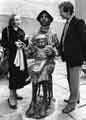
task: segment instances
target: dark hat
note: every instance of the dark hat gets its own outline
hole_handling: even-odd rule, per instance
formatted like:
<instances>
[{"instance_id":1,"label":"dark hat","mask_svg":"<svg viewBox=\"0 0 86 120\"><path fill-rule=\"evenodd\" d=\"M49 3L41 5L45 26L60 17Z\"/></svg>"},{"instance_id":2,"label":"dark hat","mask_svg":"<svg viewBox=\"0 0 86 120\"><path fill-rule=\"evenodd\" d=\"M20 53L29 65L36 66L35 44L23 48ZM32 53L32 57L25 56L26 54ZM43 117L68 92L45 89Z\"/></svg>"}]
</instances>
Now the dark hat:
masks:
<instances>
[{"instance_id":1,"label":"dark hat","mask_svg":"<svg viewBox=\"0 0 86 120\"><path fill-rule=\"evenodd\" d=\"M40 19L41 17L45 12L47 14L49 19L50 19L50 24L53 20L53 18L46 10L42 10L44 11L41 11L37 17L37 19L40 23Z\"/></svg>"}]
</instances>

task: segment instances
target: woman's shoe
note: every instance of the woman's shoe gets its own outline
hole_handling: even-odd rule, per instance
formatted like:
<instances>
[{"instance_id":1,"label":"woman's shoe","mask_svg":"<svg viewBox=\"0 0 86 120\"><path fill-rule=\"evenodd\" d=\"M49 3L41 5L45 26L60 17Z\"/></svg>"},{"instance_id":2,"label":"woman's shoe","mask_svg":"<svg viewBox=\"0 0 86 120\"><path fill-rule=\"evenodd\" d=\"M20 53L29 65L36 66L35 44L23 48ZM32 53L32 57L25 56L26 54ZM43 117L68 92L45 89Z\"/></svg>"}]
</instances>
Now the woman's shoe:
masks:
<instances>
[{"instance_id":1,"label":"woman's shoe","mask_svg":"<svg viewBox=\"0 0 86 120\"><path fill-rule=\"evenodd\" d=\"M8 103L9 107L13 109L17 109L17 102L13 103L12 103L10 99L8 97Z\"/></svg>"},{"instance_id":2,"label":"woman's shoe","mask_svg":"<svg viewBox=\"0 0 86 120\"><path fill-rule=\"evenodd\" d=\"M17 100L22 100L23 98L23 97L18 95L17 93L15 96Z\"/></svg>"}]
</instances>

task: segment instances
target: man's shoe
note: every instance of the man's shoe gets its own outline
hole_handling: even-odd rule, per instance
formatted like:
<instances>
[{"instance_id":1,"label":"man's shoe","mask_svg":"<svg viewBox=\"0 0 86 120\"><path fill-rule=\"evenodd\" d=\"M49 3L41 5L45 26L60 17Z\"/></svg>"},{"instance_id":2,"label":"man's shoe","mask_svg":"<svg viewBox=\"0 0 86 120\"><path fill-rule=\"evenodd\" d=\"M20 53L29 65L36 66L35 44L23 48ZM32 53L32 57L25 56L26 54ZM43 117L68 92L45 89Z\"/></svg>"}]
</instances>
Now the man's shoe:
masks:
<instances>
[{"instance_id":1,"label":"man's shoe","mask_svg":"<svg viewBox=\"0 0 86 120\"><path fill-rule=\"evenodd\" d=\"M17 93L16 96L15 96L17 100L22 100L23 98L23 97L18 95Z\"/></svg>"},{"instance_id":2,"label":"man's shoe","mask_svg":"<svg viewBox=\"0 0 86 120\"><path fill-rule=\"evenodd\" d=\"M74 109L75 111L75 105L73 104L68 104L62 111L62 112L67 114L73 111Z\"/></svg>"},{"instance_id":3,"label":"man's shoe","mask_svg":"<svg viewBox=\"0 0 86 120\"><path fill-rule=\"evenodd\" d=\"M64 102L69 103L70 103L70 100L64 99ZM81 103L80 102L80 100L77 100L77 104Z\"/></svg>"},{"instance_id":4,"label":"man's shoe","mask_svg":"<svg viewBox=\"0 0 86 120\"><path fill-rule=\"evenodd\" d=\"M13 103L12 102L8 97L8 103L9 107L13 109L17 109L17 102Z\"/></svg>"}]
</instances>

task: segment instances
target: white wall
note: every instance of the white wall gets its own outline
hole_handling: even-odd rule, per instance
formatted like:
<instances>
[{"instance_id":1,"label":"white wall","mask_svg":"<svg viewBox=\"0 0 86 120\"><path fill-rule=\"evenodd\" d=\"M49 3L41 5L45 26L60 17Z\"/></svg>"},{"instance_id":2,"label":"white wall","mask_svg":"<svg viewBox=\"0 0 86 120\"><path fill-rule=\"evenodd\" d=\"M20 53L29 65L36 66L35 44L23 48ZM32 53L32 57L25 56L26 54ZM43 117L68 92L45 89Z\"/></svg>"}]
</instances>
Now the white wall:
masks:
<instances>
[{"instance_id":1,"label":"white wall","mask_svg":"<svg viewBox=\"0 0 86 120\"><path fill-rule=\"evenodd\" d=\"M86 19L86 0L75 0L76 2L76 7L77 5L76 12L77 16L84 19L85 21Z\"/></svg>"},{"instance_id":2,"label":"white wall","mask_svg":"<svg viewBox=\"0 0 86 120\"><path fill-rule=\"evenodd\" d=\"M38 30L40 26L38 22L34 19L33 19L26 17L22 17L22 26L21 26L25 31L26 34L30 36L31 36ZM52 25L51 23L51 27L53 31L53 32L57 33L59 40L60 40L61 35L64 24L62 21L53 21ZM9 16L5 15L0 15L0 33L4 27L7 26L9 18Z\"/></svg>"},{"instance_id":3,"label":"white wall","mask_svg":"<svg viewBox=\"0 0 86 120\"><path fill-rule=\"evenodd\" d=\"M63 26L63 22L60 22L61 18L59 14L58 5L58 1L60 0L0 0L0 15L1 13L0 20L0 31L2 31L2 30L7 24L9 19L9 15L15 12L21 15L23 19L22 18L23 22L22 27L23 27L26 33L27 34L31 35L34 34L35 30L36 32L39 27L39 24L37 23L36 18L40 11L44 9L48 11L54 18L54 22L52 23L52 27L53 31L54 31L58 34L58 38L60 39L61 33Z\"/></svg>"},{"instance_id":4,"label":"white wall","mask_svg":"<svg viewBox=\"0 0 86 120\"><path fill-rule=\"evenodd\" d=\"M6 15L10 14L15 13L13 12L20 14L22 16L28 16L30 18L36 18L38 14L40 11L45 9L46 10L53 16L55 20L60 19L58 6L59 2L60 1L64 1L62 0L0 0L0 14L8 14ZM74 1L76 0L70 0L68 1L73 1L73 3L75 3Z\"/></svg>"},{"instance_id":5,"label":"white wall","mask_svg":"<svg viewBox=\"0 0 86 120\"><path fill-rule=\"evenodd\" d=\"M59 40L62 32L63 27L63 23L61 20L60 22L61 18L61 16L60 18L58 7L59 1L63 1L61 0L0 0L0 30L1 32L3 28L7 25L9 17L8 15L9 15L14 12L16 12L20 14L23 18L23 23L22 27L23 27L26 33L27 34L32 35L39 27L39 25L36 20L35 20L37 16L41 10L46 9L54 18L54 22L52 24L52 29L56 32L57 32ZM74 3L76 2L76 13L78 17L82 17L82 18L86 19L86 0L75 0L76 1L72 0L69 0L74 2ZM2 15L4 14L5 16ZM26 16L28 17L25 17Z\"/></svg>"}]
</instances>

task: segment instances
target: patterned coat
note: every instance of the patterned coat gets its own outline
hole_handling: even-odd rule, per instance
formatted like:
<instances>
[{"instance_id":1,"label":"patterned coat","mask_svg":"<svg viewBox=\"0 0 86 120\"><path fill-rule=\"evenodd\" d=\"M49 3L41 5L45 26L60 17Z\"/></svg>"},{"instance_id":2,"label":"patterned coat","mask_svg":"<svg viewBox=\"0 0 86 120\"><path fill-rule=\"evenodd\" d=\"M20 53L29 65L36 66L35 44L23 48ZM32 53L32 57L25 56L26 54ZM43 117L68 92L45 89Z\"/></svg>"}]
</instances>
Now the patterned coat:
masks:
<instances>
[{"instance_id":1,"label":"patterned coat","mask_svg":"<svg viewBox=\"0 0 86 120\"><path fill-rule=\"evenodd\" d=\"M55 53L54 47L57 46L58 46L58 39L56 39L56 35L51 34L50 30L48 33L44 34L45 36L47 38L45 42L46 42L46 44L44 48L39 48L38 45L38 39L37 41L36 37L41 34L43 35L43 33L40 32L40 31L34 36L33 37L31 41L31 45L29 50L30 52L29 54L31 59L33 59L32 62L33 60L32 65L33 64L32 66L36 66L37 70L39 69L39 66L41 66L40 69L40 71L32 72L35 70L31 71L31 67L31 66L30 67L29 70L32 78L32 82L38 83L44 81L50 80L50 76L53 72L55 67L55 64L54 59L56 54ZM37 62L41 64L38 65L38 69L37 66ZM46 54L47 49L48 51ZM32 64L30 63L29 65L30 65ZM33 68L34 68L36 67L32 67Z\"/></svg>"},{"instance_id":2,"label":"patterned coat","mask_svg":"<svg viewBox=\"0 0 86 120\"><path fill-rule=\"evenodd\" d=\"M9 77L9 88L12 89L16 89L21 88L26 84L25 81L25 80L28 76L27 68L26 57L24 51L24 49L22 49L24 58L24 63L25 67L24 71L20 71L20 68L15 66L14 64L15 56L16 58L17 46L15 45L15 41L16 43L19 39L20 40L26 44L27 46L28 42L26 41L24 41L25 34L23 30L20 28L19 27L17 31L15 31L12 27L8 27L8 30L7 27L3 29L2 34L2 40L1 45L8 50L8 56L9 72L10 76ZM8 34L9 32L9 36Z\"/></svg>"}]
</instances>

